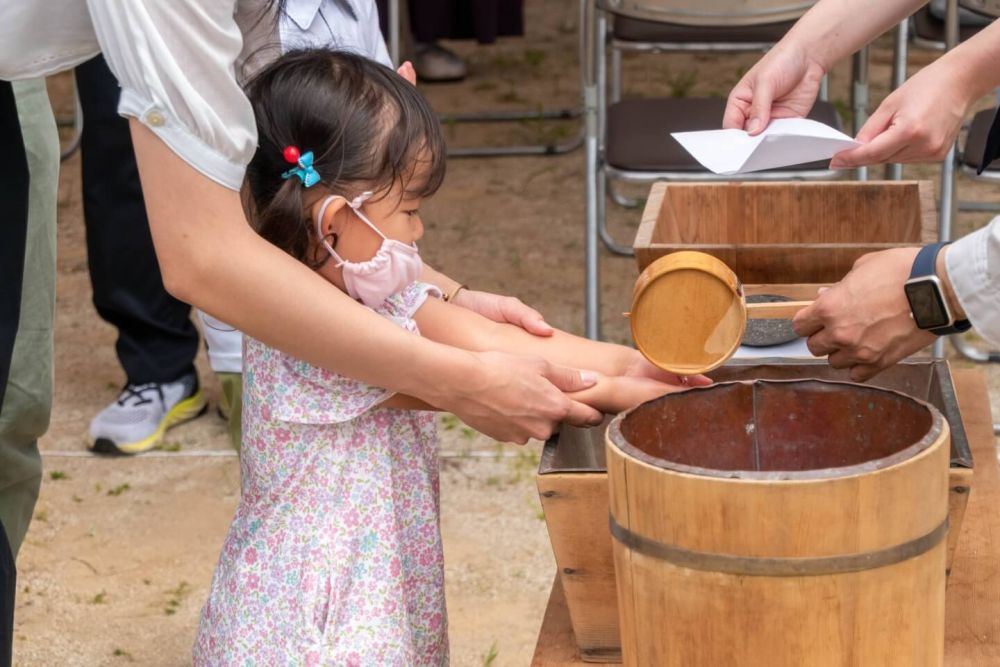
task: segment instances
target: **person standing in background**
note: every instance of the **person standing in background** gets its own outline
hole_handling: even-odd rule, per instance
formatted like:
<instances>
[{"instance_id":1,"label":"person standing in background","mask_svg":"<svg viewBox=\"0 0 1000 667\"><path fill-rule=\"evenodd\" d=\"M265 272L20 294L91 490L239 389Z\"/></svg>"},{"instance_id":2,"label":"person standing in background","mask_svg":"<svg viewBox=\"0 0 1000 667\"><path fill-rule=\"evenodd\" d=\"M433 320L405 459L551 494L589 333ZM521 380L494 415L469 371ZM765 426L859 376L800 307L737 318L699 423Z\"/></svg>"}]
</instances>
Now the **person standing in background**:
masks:
<instances>
[{"instance_id":1,"label":"person standing in background","mask_svg":"<svg viewBox=\"0 0 1000 667\"><path fill-rule=\"evenodd\" d=\"M190 306L171 296L164 287L151 236L127 119L118 115L119 85L101 55L75 68L75 79L84 121L81 139L81 173L88 262L94 305L100 317L117 329L116 352L127 382L117 398L97 414L90 423L87 444L94 451L107 454L136 454L152 449L161 442L166 429L202 414L207 408L194 365L200 336L190 318Z\"/></svg>"}]
</instances>

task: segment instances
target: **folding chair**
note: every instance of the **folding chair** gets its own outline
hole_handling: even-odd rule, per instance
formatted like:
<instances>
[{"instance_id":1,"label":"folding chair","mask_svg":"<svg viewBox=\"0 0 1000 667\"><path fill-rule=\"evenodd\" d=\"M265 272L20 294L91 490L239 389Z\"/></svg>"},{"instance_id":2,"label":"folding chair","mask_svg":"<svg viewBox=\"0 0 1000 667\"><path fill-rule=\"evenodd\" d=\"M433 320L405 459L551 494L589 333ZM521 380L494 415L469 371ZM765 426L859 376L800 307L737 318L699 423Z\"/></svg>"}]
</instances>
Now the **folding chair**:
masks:
<instances>
[{"instance_id":1,"label":"folding chair","mask_svg":"<svg viewBox=\"0 0 1000 667\"><path fill-rule=\"evenodd\" d=\"M546 156L566 154L580 147L583 143L584 133L582 124L578 132L572 137L561 143L547 143L505 146L448 147L448 157ZM529 111L487 111L467 113L447 113L439 114L439 120L443 123L477 123L500 122L571 120L578 118L583 114L581 108L567 108L551 110ZM402 21L402 14L400 8L400 0L387 0L387 15L388 49L391 61L398 66L400 59L400 28ZM583 26L581 22L580 30L581 52L582 56ZM581 87L583 84L583 77L581 72Z\"/></svg>"},{"instance_id":2,"label":"folding chair","mask_svg":"<svg viewBox=\"0 0 1000 667\"><path fill-rule=\"evenodd\" d=\"M815 3L772 0L591 0L587 11L594 30L585 44L585 69L589 78L585 91L587 244L586 249L586 334L593 339L599 337L599 294L598 239L613 252L631 255L631 249L614 241L606 228L605 205L608 179L634 183L649 183L661 180L735 180L707 172L669 136L671 132L719 128L726 100L710 98L653 98L620 100L620 54L624 51L649 52L701 51L764 51L781 38L792 22ZM836 178L838 174L822 162L741 176L740 180L820 180ZM818 102L810 117L834 126L841 126L834 107L826 102ZM606 45L612 52L611 104L607 105ZM609 32L608 16L614 19Z\"/></svg>"}]
</instances>

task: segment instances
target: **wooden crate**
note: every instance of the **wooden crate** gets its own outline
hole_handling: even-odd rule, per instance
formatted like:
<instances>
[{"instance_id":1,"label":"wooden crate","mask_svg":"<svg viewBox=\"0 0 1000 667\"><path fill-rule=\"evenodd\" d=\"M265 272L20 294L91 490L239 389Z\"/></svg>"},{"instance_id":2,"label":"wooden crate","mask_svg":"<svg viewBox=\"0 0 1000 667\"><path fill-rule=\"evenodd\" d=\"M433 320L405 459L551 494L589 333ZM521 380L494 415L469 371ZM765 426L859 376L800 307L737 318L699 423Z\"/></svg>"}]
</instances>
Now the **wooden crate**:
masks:
<instances>
[{"instance_id":1,"label":"wooden crate","mask_svg":"<svg viewBox=\"0 0 1000 667\"><path fill-rule=\"evenodd\" d=\"M745 284L829 283L839 281L862 254L895 247L922 245L936 240L937 218L932 185L930 181L842 182L733 182L657 183L652 186L633 245L640 271L655 259L678 250L700 250L724 261Z\"/></svg>"},{"instance_id":2,"label":"wooden crate","mask_svg":"<svg viewBox=\"0 0 1000 667\"><path fill-rule=\"evenodd\" d=\"M620 662L620 648L617 600L611 538L608 526L609 507L604 445L604 427L591 429L564 428L561 434L546 443L536 480L560 578L564 589L574 634L581 657L588 662ZM947 542L947 563L950 570L971 487L973 462L947 361L907 360L883 372L871 381L872 385L902 392L935 405L947 419L951 428L951 460L949 476L949 532ZM828 380L847 381L847 371L834 370L823 360L741 360L732 361L709 374L718 381L760 378L785 379L812 377Z\"/></svg>"}]
</instances>

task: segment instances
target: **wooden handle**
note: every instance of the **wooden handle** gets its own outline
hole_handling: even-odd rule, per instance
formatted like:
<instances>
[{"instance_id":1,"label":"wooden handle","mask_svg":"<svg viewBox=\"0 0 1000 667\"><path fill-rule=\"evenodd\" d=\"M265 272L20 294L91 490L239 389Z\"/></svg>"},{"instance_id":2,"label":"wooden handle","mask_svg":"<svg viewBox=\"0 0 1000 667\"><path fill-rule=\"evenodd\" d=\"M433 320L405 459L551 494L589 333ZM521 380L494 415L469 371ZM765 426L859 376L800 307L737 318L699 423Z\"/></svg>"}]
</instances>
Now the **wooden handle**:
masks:
<instances>
[{"instance_id":1,"label":"wooden handle","mask_svg":"<svg viewBox=\"0 0 1000 667\"><path fill-rule=\"evenodd\" d=\"M746 304L747 312L747 319L791 319L801 310L811 305L814 301L787 301L783 302L751 303Z\"/></svg>"}]
</instances>

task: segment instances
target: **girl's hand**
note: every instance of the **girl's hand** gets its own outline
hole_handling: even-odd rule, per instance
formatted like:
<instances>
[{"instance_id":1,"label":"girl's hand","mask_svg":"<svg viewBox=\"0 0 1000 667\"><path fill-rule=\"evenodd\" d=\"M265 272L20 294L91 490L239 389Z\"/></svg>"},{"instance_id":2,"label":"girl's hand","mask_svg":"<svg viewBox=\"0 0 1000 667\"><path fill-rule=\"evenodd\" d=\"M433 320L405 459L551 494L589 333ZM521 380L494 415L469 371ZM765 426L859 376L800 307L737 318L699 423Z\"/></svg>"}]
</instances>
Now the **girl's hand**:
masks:
<instances>
[{"instance_id":1,"label":"girl's hand","mask_svg":"<svg viewBox=\"0 0 1000 667\"><path fill-rule=\"evenodd\" d=\"M723 129L743 129L752 135L761 133L773 118L786 118L805 117L812 107L818 95L821 81L825 73L824 67L801 49L793 45L780 45L767 53L741 80L730 93L723 119Z\"/></svg>"},{"instance_id":2,"label":"girl's hand","mask_svg":"<svg viewBox=\"0 0 1000 667\"><path fill-rule=\"evenodd\" d=\"M513 324L536 336L548 337L553 335L554 329L547 323L539 312L527 306L517 298L473 290L463 289L456 294L451 303L473 311L495 322Z\"/></svg>"},{"instance_id":3,"label":"girl's hand","mask_svg":"<svg viewBox=\"0 0 1000 667\"><path fill-rule=\"evenodd\" d=\"M677 387L687 387L706 386L714 383L711 379L703 375L681 376L667 372L652 364L636 350L631 350L626 362L621 372L623 376L635 378L646 378Z\"/></svg>"},{"instance_id":4,"label":"girl's hand","mask_svg":"<svg viewBox=\"0 0 1000 667\"><path fill-rule=\"evenodd\" d=\"M597 384L591 388L583 391L566 394L569 398L588 405L607 414L616 414L632 408L642 403L670 393L682 390L684 387L659 381L651 378L622 376L599 376Z\"/></svg>"}]
</instances>

